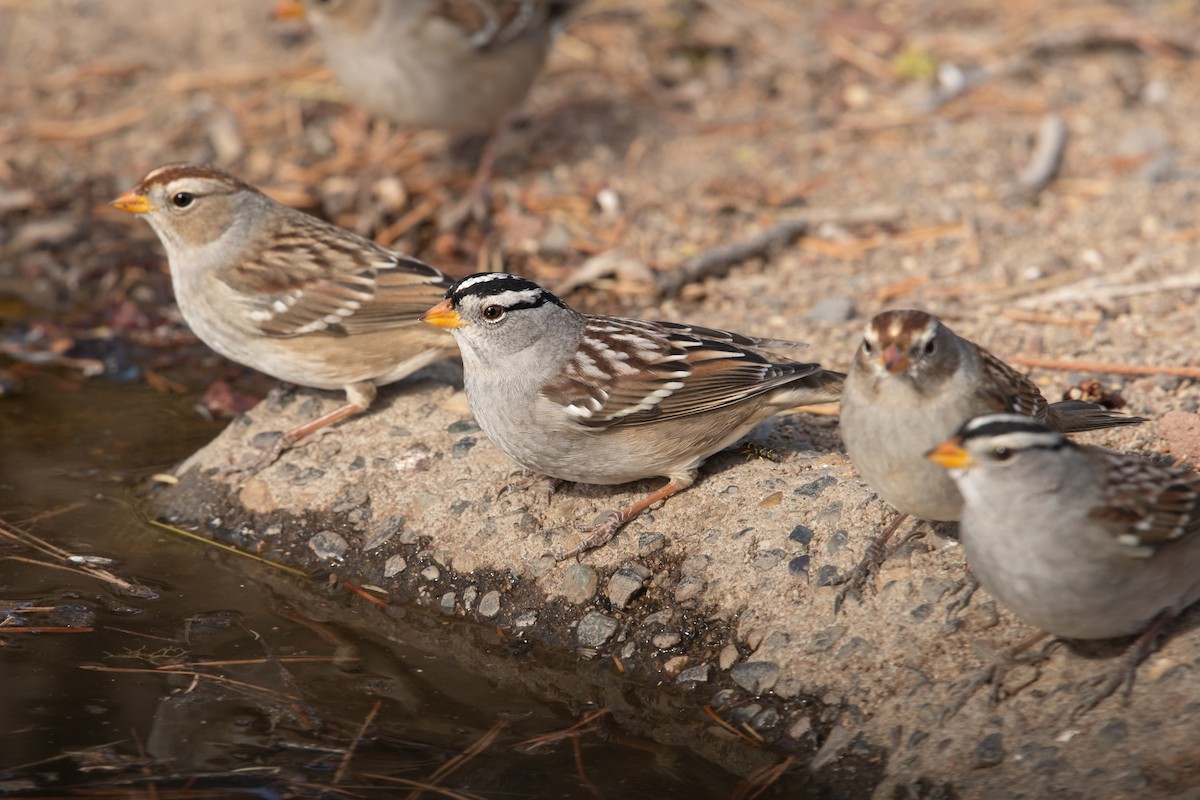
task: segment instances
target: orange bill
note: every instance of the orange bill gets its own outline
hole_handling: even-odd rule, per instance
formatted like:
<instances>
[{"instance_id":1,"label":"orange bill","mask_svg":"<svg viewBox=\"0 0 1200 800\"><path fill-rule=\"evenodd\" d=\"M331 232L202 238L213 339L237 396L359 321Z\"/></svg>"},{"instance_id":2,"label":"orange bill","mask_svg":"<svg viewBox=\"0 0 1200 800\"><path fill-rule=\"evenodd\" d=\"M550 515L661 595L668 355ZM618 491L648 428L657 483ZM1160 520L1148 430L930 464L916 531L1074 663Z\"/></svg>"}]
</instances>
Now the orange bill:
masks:
<instances>
[{"instance_id":1,"label":"orange bill","mask_svg":"<svg viewBox=\"0 0 1200 800\"><path fill-rule=\"evenodd\" d=\"M432 308L421 317L421 321L440 328L449 329L455 329L463 326L463 320L453 307L450 299L445 299Z\"/></svg>"},{"instance_id":2,"label":"orange bill","mask_svg":"<svg viewBox=\"0 0 1200 800\"><path fill-rule=\"evenodd\" d=\"M110 204L117 209L130 213L138 214L142 214L157 210L145 195L131 189L113 200Z\"/></svg>"},{"instance_id":3,"label":"orange bill","mask_svg":"<svg viewBox=\"0 0 1200 800\"><path fill-rule=\"evenodd\" d=\"M956 436L941 443L927 453L926 458L947 469L960 469L973 466L975 462L967 451L961 447L961 440Z\"/></svg>"},{"instance_id":4,"label":"orange bill","mask_svg":"<svg viewBox=\"0 0 1200 800\"><path fill-rule=\"evenodd\" d=\"M304 9L302 4L296 0L278 0L275 5L273 11L273 17L277 20L300 18L304 16Z\"/></svg>"}]
</instances>

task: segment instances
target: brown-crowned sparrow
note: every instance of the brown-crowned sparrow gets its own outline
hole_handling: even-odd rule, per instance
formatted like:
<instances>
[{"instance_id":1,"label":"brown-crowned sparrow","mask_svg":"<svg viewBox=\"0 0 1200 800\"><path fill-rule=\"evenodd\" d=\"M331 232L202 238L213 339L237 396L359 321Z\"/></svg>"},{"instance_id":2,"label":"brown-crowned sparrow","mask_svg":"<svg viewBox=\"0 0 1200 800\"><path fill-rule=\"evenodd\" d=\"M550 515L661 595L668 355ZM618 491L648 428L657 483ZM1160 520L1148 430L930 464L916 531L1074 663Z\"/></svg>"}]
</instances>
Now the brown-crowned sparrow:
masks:
<instances>
[{"instance_id":1,"label":"brown-crowned sparrow","mask_svg":"<svg viewBox=\"0 0 1200 800\"><path fill-rule=\"evenodd\" d=\"M329 66L352 100L373 114L406 126L467 132L490 131L468 200L472 201L490 177L495 154L496 131L507 115L521 103L544 64L555 30L583 0L303 0L301 6L322 43Z\"/></svg>"},{"instance_id":2,"label":"brown-crowned sparrow","mask_svg":"<svg viewBox=\"0 0 1200 800\"><path fill-rule=\"evenodd\" d=\"M1142 633L1126 661L1131 671L1149 651L1162 627L1200 597L1200 476L1178 468L1158 466L1126 454L1078 444L1031 418L1008 414L993 414L972 419L928 453L929 462L947 470L963 496L960 538L968 564L982 585L1021 620L1059 637L1097 640ZM1120 670L1079 712L1093 705L1133 675Z\"/></svg>"},{"instance_id":3,"label":"brown-crowned sparrow","mask_svg":"<svg viewBox=\"0 0 1200 800\"><path fill-rule=\"evenodd\" d=\"M442 296L451 282L435 268L278 202L226 172L207 166L171 164L150 171L139 184L111 202L114 207L143 217L154 229L167 253L174 291L181 313L195 335L223 356L282 380L309 387L345 390L347 404L284 434L256 466L263 467L294 442L320 428L369 408L378 388L456 351L452 338L417 323L422 313Z\"/></svg>"},{"instance_id":4,"label":"brown-crowned sparrow","mask_svg":"<svg viewBox=\"0 0 1200 800\"><path fill-rule=\"evenodd\" d=\"M500 450L526 469L555 478L591 484L619 484L657 476L668 477L667 485L618 512L606 512L595 521L590 538L565 558L606 543L623 524L654 503L692 485L700 465L714 453L735 442L766 418L797 405L837 400L844 376L810 363L797 363L766 351L796 344L680 324L580 314L534 282L503 273L481 273L457 281L423 320L453 332L462 350L467 397L478 424Z\"/></svg>"}]
</instances>

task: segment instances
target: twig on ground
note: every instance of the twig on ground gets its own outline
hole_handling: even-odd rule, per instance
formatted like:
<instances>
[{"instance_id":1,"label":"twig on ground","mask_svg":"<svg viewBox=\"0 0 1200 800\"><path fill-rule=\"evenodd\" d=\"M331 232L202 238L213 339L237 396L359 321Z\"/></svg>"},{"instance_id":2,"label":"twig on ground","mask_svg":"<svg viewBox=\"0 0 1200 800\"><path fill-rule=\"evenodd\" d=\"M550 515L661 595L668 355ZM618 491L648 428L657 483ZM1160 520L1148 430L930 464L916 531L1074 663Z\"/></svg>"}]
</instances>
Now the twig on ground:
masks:
<instances>
[{"instance_id":1,"label":"twig on ground","mask_svg":"<svg viewBox=\"0 0 1200 800\"><path fill-rule=\"evenodd\" d=\"M1067 302L1095 301L1100 302L1110 301L1116 298L1158 292L1200 288L1200 272L1180 275L1168 275L1158 279L1134 283L1103 283L1095 286L1092 279L1068 285L1043 294L1019 299L1016 304L1021 308L1026 309L1057 305Z\"/></svg>"},{"instance_id":2,"label":"twig on ground","mask_svg":"<svg viewBox=\"0 0 1200 800\"><path fill-rule=\"evenodd\" d=\"M450 759L435 771L428 779L428 786L423 788L434 788L443 779L456 771L489 747L507 726L506 722L497 722L482 736L464 751ZM407 800L418 800L421 794L422 788L417 788L407 796Z\"/></svg>"},{"instance_id":3,"label":"twig on ground","mask_svg":"<svg viewBox=\"0 0 1200 800\"><path fill-rule=\"evenodd\" d=\"M761 767L748 775L736 788L732 795L732 800L754 800L759 797L778 781L782 776L795 762L796 756L789 756L775 764L771 764Z\"/></svg>"},{"instance_id":4,"label":"twig on ground","mask_svg":"<svg viewBox=\"0 0 1200 800\"><path fill-rule=\"evenodd\" d=\"M1054 178L1060 169L1068 138L1068 132L1065 120L1059 114L1047 114L1042 118L1030 162L1017 178L1017 192L1028 199L1034 199Z\"/></svg>"},{"instance_id":5,"label":"twig on ground","mask_svg":"<svg viewBox=\"0 0 1200 800\"><path fill-rule=\"evenodd\" d=\"M876 205L845 211L830 209L813 209L797 212L796 215L744 240L715 246L685 260L675 268L660 273L657 277L659 293L664 296L674 296L685 286L710 277L722 277L733 266L749 259L763 255L775 245L786 243L806 234L812 227L829 221L843 225L864 225L894 223L903 217L902 207L893 205Z\"/></svg>"},{"instance_id":6,"label":"twig on ground","mask_svg":"<svg viewBox=\"0 0 1200 800\"><path fill-rule=\"evenodd\" d=\"M568 738L581 736L592 731L594 727L590 723L611 712L606 708L594 712L586 716L573 725L563 730L528 739L518 743L513 747L524 752L531 752L540 747Z\"/></svg>"},{"instance_id":7,"label":"twig on ground","mask_svg":"<svg viewBox=\"0 0 1200 800\"><path fill-rule=\"evenodd\" d=\"M1106 363L1085 361L1074 361L1014 356L1007 356L1004 360L1011 364L1036 368L1092 373L1105 373L1144 376L1166 375L1196 379L1200 379L1200 367Z\"/></svg>"}]
</instances>

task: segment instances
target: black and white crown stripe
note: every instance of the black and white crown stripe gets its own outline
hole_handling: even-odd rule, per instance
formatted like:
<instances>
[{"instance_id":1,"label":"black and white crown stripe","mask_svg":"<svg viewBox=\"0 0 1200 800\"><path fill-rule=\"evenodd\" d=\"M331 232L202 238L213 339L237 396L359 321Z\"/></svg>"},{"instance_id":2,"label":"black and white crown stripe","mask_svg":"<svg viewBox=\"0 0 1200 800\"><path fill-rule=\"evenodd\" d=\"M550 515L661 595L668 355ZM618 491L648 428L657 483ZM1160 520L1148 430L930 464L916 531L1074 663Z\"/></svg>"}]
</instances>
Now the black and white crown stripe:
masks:
<instances>
[{"instance_id":1,"label":"black and white crown stripe","mask_svg":"<svg viewBox=\"0 0 1200 800\"><path fill-rule=\"evenodd\" d=\"M1056 449L1065 446L1074 446L1063 435L1047 427L1033 418L1018 414L987 414L970 419L961 426L957 434L958 438L965 444L970 442L986 440L990 445L997 447L1006 447L1016 450L1028 449L1034 447Z\"/></svg>"},{"instance_id":2,"label":"black and white crown stripe","mask_svg":"<svg viewBox=\"0 0 1200 800\"><path fill-rule=\"evenodd\" d=\"M466 297L491 298L507 310L513 310L539 307L549 302L564 308L569 308L561 299L529 280L505 273L491 272L471 275L459 280L447 290L446 295L456 309Z\"/></svg>"}]
</instances>

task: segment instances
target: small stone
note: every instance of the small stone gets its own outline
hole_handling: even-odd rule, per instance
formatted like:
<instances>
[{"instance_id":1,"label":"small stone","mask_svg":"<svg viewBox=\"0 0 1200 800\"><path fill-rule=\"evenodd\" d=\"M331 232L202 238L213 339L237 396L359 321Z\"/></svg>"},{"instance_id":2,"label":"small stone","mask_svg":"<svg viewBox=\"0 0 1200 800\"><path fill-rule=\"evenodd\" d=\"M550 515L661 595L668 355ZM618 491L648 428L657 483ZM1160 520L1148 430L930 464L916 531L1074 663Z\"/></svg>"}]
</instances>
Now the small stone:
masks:
<instances>
[{"instance_id":1,"label":"small stone","mask_svg":"<svg viewBox=\"0 0 1200 800\"><path fill-rule=\"evenodd\" d=\"M456 459L465 457L477 442L476 438L472 436L464 436L453 444L451 450L451 456Z\"/></svg>"},{"instance_id":2,"label":"small stone","mask_svg":"<svg viewBox=\"0 0 1200 800\"><path fill-rule=\"evenodd\" d=\"M686 667L689 661L688 657L683 655L679 655L669 659L664 663L663 668L664 672L668 675L676 675L682 672Z\"/></svg>"},{"instance_id":3,"label":"small stone","mask_svg":"<svg viewBox=\"0 0 1200 800\"><path fill-rule=\"evenodd\" d=\"M827 475L796 488L793 494L809 497L815 497L822 493L826 488L837 484L837 479L831 475Z\"/></svg>"},{"instance_id":4,"label":"small stone","mask_svg":"<svg viewBox=\"0 0 1200 800\"><path fill-rule=\"evenodd\" d=\"M390 518L381 526L369 534L363 546L364 551L368 551L376 549L388 541L396 534L403 530L407 519L403 516L396 516Z\"/></svg>"},{"instance_id":5,"label":"small stone","mask_svg":"<svg viewBox=\"0 0 1200 800\"><path fill-rule=\"evenodd\" d=\"M703 573L711 561L710 557L705 555L693 555L686 558L681 565L681 575L688 576L695 575Z\"/></svg>"},{"instance_id":6,"label":"small stone","mask_svg":"<svg viewBox=\"0 0 1200 800\"><path fill-rule=\"evenodd\" d=\"M986 768L996 766L1003 762L1006 754L1003 744L1003 736L999 733L993 733L986 736L977 744L972 753L972 768Z\"/></svg>"},{"instance_id":7,"label":"small stone","mask_svg":"<svg viewBox=\"0 0 1200 800\"><path fill-rule=\"evenodd\" d=\"M801 716L788 727L787 735L792 739L797 740L811 733L813 729L811 719L806 716Z\"/></svg>"},{"instance_id":8,"label":"small stone","mask_svg":"<svg viewBox=\"0 0 1200 800\"><path fill-rule=\"evenodd\" d=\"M576 631L576 642L579 647L593 649L601 647L615 634L618 628L618 620L596 611L591 611L582 618L578 624Z\"/></svg>"},{"instance_id":9,"label":"small stone","mask_svg":"<svg viewBox=\"0 0 1200 800\"><path fill-rule=\"evenodd\" d=\"M765 571L775 567L784 559L784 552L777 550L770 550L762 553L753 561L752 566L759 571Z\"/></svg>"},{"instance_id":10,"label":"small stone","mask_svg":"<svg viewBox=\"0 0 1200 800\"><path fill-rule=\"evenodd\" d=\"M810 310L807 315L807 320L815 322L838 323L846 322L854 318L856 311L853 299L842 297L830 297L817 302Z\"/></svg>"},{"instance_id":11,"label":"small stone","mask_svg":"<svg viewBox=\"0 0 1200 800\"><path fill-rule=\"evenodd\" d=\"M481 430L475 419L462 419L455 422L448 426L447 432L454 435L477 432Z\"/></svg>"},{"instance_id":12,"label":"small stone","mask_svg":"<svg viewBox=\"0 0 1200 800\"><path fill-rule=\"evenodd\" d=\"M456 606L456 593L452 591L443 594L440 599L439 603L442 613L447 614L453 614Z\"/></svg>"},{"instance_id":13,"label":"small stone","mask_svg":"<svg viewBox=\"0 0 1200 800\"><path fill-rule=\"evenodd\" d=\"M313 536L308 542L308 546L317 557L326 560L341 561L347 552L349 545L345 538L332 531L321 531Z\"/></svg>"},{"instance_id":14,"label":"small stone","mask_svg":"<svg viewBox=\"0 0 1200 800\"><path fill-rule=\"evenodd\" d=\"M610 577L606 587L606 594L610 602L617 608L624 609L642 589L644 583L650 576L650 571L640 564L630 562L623 565Z\"/></svg>"},{"instance_id":15,"label":"small stone","mask_svg":"<svg viewBox=\"0 0 1200 800\"><path fill-rule=\"evenodd\" d=\"M836 645L839 640L845 635L847 628L843 625L835 625L820 631L819 631L812 636L810 644L806 649L806 653L826 652Z\"/></svg>"},{"instance_id":16,"label":"small stone","mask_svg":"<svg viewBox=\"0 0 1200 800\"><path fill-rule=\"evenodd\" d=\"M667 650L672 648L679 644L682 640L682 636L677 632L664 632L654 636L651 641L654 647L660 650Z\"/></svg>"},{"instance_id":17,"label":"small stone","mask_svg":"<svg viewBox=\"0 0 1200 800\"><path fill-rule=\"evenodd\" d=\"M499 591L493 590L484 594L479 604L478 612L482 617L489 618L493 618L499 614L501 604L501 600Z\"/></svg>"},{"instance_id":18,"label":"small stone","mask_svg":"<svg viewBox=\"0 0 1200 800\"><path fill-rule=\"evenodd\" d=\"M598 586L598 576L595 570L589 566L579 563L572 563L565 571L563 578L563 592L566 599L573 604L582 604L590 601L595 597Z\"/></svg>"},{"instance_id":19,"label":"small stone","mask_svg":"<svg viewBox=\"0 0 1200 800\"><path fill-rule=\"evenodd\" d=\"M633 658L637 650L636 642L632 640L628 640L622 647L619 656L623 661L627 661Z\"/></svg>"},{"instance_id":20,"label":"small stone","mask_svg":"<svg viewBox=\"0 0 1200 800\"><path fill-rule=\"evenodd\" d=\"M665 608L645 617L642 622L643 627L651 627L657 625L666 625L670 623L674 615L671 608Z\"/></svg>"},{"instance_id":21,"label":"small stone","mask_svg":"<svg viewBox=\"0 0 1200 800\"><path fill-rule=\"evenodd\" d=\"M470 610L478 596L478 590L473 586L469 586L463 591L462 600L462 605L465 610Z\"/></svg>"},{"instance_id":22,"label":"small stone","mask_svg":"<svg viewBox=\"0 0 1200 800\"><path fill-rule=\"evenodd\" d=\"M1038 666L1031 664L1019 664L1009 669L1003 676L1002 686L1008 696L1014 695L1037 680L1039 673Z\"/></svg>"},{"instance_id":23,"label":"small stone","mask_svg":"<svg viewBox=\"0 0 1200 800\"><path fill-rule=\"evenodd\" d=\"M305 485L321 478L325 475L325 471L314 467L308 467L300 472L291 479L291 483L298 486Z\"/></svg>"},{"instance_id":24,"label":"small stone","mask_svg":"<svg viewBox=\"0 0 1200 800\"><path fill-rule=\"evenodd\" d=\"M384 568L384 577L391 578L403 572L407 569L406 559L401 555L397 554L389 557L385 563Z\"/></svg>"},{"instance_id":25,"label":"small stone","mask_svg":"<svg viewBox=\"0 0 1200 800\"><path fill-rule=\"evenodd\" d=\"M729 670L737 661L739 657L739 653L737 647L732 644L727 644L720 652L718 659L718 665L721 670Z\"/></svg>"},{"instance_id":26,"label":"small stone","mask_svg":"<svg viewBox=\"0 0 1200 800\"><path fill-rule=\"evenodd\" d=\"M698 597L704 590L706 585L704 581L693 577L688 577L681 580L675 591L674 596L675 601L679 603L683 603Z\"/></svg>"},{"instance_id":27,"label":"small stone","mask_svg":"<svg viewBox=\"0 0 1200 800\"><path fill-rule=\"evenodd\" d=\"M656 552L664 547L666 542L665 536L658 532L648 531L640 534L637 543L637 547L639 555L647 555L651 553Z\"/></svg>"},{"instance_id":28,"label":"small stone","mask_svg":"<svg viewBox=\"0 0 1200 800\"><path fill-rule=\"evenodd\" d=\"M795 576L804 578L807 580L809 576L810 557L806 555L802 555L791 559L788 563L788 567L789 573Z\"/></svg>"},{"instance_id":29,"label":"small stone","mask_svg":"<svg viewBox=\"0 0 1200 800\"><path fill-rule=\"evenodd\" d=\"M912 618L918 621L922 621L928 617L932 611L932 606L927 603L916 606L908 613Z\"/></svg>"},{"instance_id":30,"label":"small stone","mask_svg":"<svg viewBox=\"0 0 1200 800\"><path fill-rule=\"evenodd\" d=\"M771 689L778 680L780 669L778 665L772 662L762 661L752 661L739 664L731 669L731 677L739 686L756 695L760 694Z\"/></svg>"},{"instance_id":31,"label":"small stone","mask_svg":"<svg viewBox=\"0 0 1200 800\"><path fill-rule=\"evenodd\" d=\"M454 516L459 516L472 505L471 501L464 499L458 499L450 505L449 510Z\"/></svg>"},{"instance_id":32,"label":"small stone","mask_svg":"<svg viewBox=\"0 0 1200 800\"><path fill-rule=\"evenodd\" d=\"M430 565L421 571L420 575L424 579L431 582L436 581L440 578L440 569L435 565Z\"/></svg>"},{"instance_id":33,"label":"small stone","mask_svg":"<svg viewBox=\"0 0 1200 800\"><path fill-rule=\"evenodd\" d=\"M537 623L538 617L538 611L530 610L519 615L514 621L515 628L528 628L532 627Z\"/></svg>"},{"instance_id":34,"label":"small stone","mask_svg":"<svg viewBox=\"0 0 1200 800\"><path fill-rule=\"evenodd\" d=\"M847 545L849 538L849 533L845 530L838 530L830 538L825 547L826 553L831 556L835 556Z\"/></svg>"},{"instance_id":35,"label":"small stone","mask_svg":"<svg viewBox=\"0 0 1200 800\"><path fill-rule=\"evenodd\" d=\"M824 565L818 570L816 584L818 587L838 585L841 581L838 569L836 565Z\"/></svg>"},{"instance_id":36,"label":"small stone","mask_svg":"<svg viewBox=\"0 0 1200 800\"><path fill-rule=\"evenodd\" d=\"M414 545L420 543L420 535L414 530L405 530L400 533L400 543L407 545Z\"/></svg>"},{"instance_id":37,"label":"small stone","mask_svg":"<svg viewBox=\"0 0 1200 800\"><path fill-rule=\"evenodd\" d=\"M734 723L739 725L747 723L753 718L763 711L763 705L756 703L748 703L734 708L732 716Z\"/></svg>"},{"instance_id":38,"label":"small stone","mask_svg":"<svg viewBox=\"0 0 1200 800\"><path fill-rule=\"evenodd\" d=\"M682 683L690 682L699 683L709 682L711 676L712 666L707 664L690 667L680 672L677 678L677 682Z\"/></svg>"},{"instance_id":39,"label":"small stone","mask_svg":"<svg viewBox=\"0 0 1200 800\"><path fill-rule=\"evenodd\" d=\"M811 542L814 534L811 529L803 525L796 525L788 537L790 541L796 542L803 546L808 546Z\"/></svg>"},{"instance_id":40,"label":"small stone","mask_svg":"<svg viewBox=\"0 0 1200 800\"><path fill-rule=\"evenodd\" d=\"M772 729L778 726L781 720L779 712L772 708L766 708L754 716L750 723L753 728L760 731Z\"/></svg>"}]
</instances>

